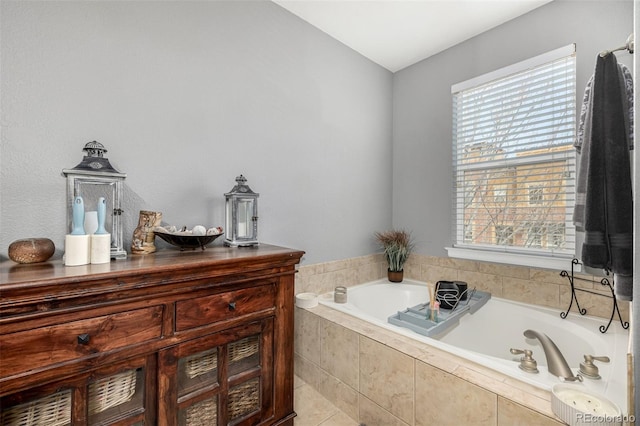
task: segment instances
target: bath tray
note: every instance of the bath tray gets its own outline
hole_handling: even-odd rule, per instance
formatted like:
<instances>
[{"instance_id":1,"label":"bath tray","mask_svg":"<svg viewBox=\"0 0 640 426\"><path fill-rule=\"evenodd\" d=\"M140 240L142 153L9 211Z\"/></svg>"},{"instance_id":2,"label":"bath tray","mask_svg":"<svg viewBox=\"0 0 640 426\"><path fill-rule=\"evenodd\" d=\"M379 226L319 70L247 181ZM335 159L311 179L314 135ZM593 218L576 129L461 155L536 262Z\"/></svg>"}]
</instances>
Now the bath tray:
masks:
<instances>
[{"instance_id":1,"label":"bath tray","mask_svg":"<svg viewBox=\"0 0 640 426\"><path fill-rule=\"evenodd\" d=\"M466 300L460 301L455 309L451 310L440 309L439 315L436 322L429 320L429 303L425 303L414 306L390 316L388 322L397 326L407 328L420 334L429 337L439 334L457 324L462 316L468 313L473 314L485 304L491 297L491 293L474 290Z\"/></svg>"}]
</instances>

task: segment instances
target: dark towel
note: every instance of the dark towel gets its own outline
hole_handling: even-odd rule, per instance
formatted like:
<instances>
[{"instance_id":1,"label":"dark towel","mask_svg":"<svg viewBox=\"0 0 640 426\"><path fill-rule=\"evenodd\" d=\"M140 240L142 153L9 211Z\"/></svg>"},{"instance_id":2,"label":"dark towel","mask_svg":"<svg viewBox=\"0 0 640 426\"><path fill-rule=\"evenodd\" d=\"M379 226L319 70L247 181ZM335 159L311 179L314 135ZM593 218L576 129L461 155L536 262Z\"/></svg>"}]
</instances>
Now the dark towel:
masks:
<instances>
[{"instance_id":1,"label":"dark towel","mask_svg":"<svg viewBox=\"0 0 640 426\"><path fill-rule=\"evenodd\" d=\"M576 139L574 145L578 154L589 156L588 152L589 144L584 144L584 141L591 138L591 126L593 103L592 90L594 75L592 75L585 88L579 121L577 129ZM621 95L622 99L625 122L625 129L627 132L627 140L629 144L629 149L633 150L634 121L633 92L633 79L631 71L623 64L618 63ZM576 230L581 233L584 232L584 211L586 199L586 177L587 167L579 167L582 164L581 157L578 157L578 166L576 178L575 197L575 202L573 220Z\"/></svg>"},{"instance_id":2,"label":"dark towel","mask_svg":"<svg viewBox=\"0 0 640 426\"><path fill-rule=\"evenodd\" d=\"M587 152L583 152L580 167L587 167L586 197L584 217L585 240L582 247L582 262L587 266L609 270L614 273L615 290L618 297L624 300L632 300L633 252L633 208L629 148L625 127L624 104L621 94L616 55L610 54L603 58L598 55L593 85L593 105L590 138L584 142L589 144Z\"/></svg>"}]
</instances>

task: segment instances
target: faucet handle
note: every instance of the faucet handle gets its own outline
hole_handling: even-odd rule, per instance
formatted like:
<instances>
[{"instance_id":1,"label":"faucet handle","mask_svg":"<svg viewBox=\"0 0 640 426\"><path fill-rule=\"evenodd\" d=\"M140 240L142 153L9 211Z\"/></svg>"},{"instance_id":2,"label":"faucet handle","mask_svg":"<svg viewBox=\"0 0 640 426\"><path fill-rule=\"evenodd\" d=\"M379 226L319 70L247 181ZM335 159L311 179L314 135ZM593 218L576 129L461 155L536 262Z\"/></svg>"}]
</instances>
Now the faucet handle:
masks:
<instances>
[{"instance_id":1,"label":"faucet handle","mask_svg":"<svg viewBox=\"0 0 640 426\"><path fill-rule=\"evenodd\" d=\"M528 349L517 349L511 348L510 351L513 355L524 354L524 355L520 360L519 368L526 372L533 373L538 373L537 364L536 360L532 356L533 352Z\"/></svg>"},{"instance_id":2,"label":"faucet handle","mask_svg":"<svg viewBox=\"0 0 640 426\"><path fill-rule=\"evenodd\" d=\"M610 362L610 358L606 356L598 356L588 355L584 355L585 362L599 361L601 362L608 363Z\"/></svg>"},{"instance_id":3,"label":"faucet handle","mask_svg":"<svg viewBox=\"0 0 640 426\"><path fill-rule=\"evenodd\" d=\"M598 361L607 363L610 362L610 358L606 356L602 356L584 355L584 363L580 363L580 373L584 376L588 378L595 379L600 379L599 370L597 366L592 361Z\"/></svg>"}]
</instances>

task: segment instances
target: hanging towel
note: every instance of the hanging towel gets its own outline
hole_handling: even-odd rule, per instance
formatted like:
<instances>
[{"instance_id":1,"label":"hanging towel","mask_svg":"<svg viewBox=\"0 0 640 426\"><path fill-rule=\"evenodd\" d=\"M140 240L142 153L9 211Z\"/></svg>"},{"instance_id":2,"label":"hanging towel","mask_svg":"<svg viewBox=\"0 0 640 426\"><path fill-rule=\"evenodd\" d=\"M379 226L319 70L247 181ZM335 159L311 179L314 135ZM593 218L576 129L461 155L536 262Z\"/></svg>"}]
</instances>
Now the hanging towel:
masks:
<instances>
[{"instance_id":1,"label":"hanging towel","mask_svg":"<svg viewBox=\"0 0 640 426\"><path fill-rule=\"evenodd\" d=\"M623 111L628 112L624 114L625 120L625 129L627 132L627 140L629 144L629 149L633 151L634 137L634 133L633 80L632 73L626 65L618 63L621 95L623 100ZM574 145L578 154L589 156L588 153L583 153L584 139L590 139L591 123L593 103L592 90L594 75L592 75L587 83L585 88L579 121L577 128L576 137ZM576 184L575 206L574 211L573 222L578 232L584 232L584 210L586 199L586 177L587 167L580 167L580 158L579 156ZM588 150L588 145L586 145L586 150Z\"/></svg>"},{"instance_id":2,"label":"hanging towel","mask_svg":"<svg viewBox=\"0 0 640 426\"><path fill-rule=\"evenodd\" d=\"M633 150L634 137L633 133L634 129L634 113L633 98L634 94L633 87L633 75L630 69L622 63L618 63L621 94L623 97L623 111L626 111L625 118L628 142L629 142L629 149ZM584 133L590 129L590 120L593 103L592 102L591 89L593 84L594 76L593 74L586 84L581 109L574 145L578 153L580 153L585 139L590 136Z\"/></svg>"},{"instance_id":3,"label":"hanging towel","mask_svg":"<svg viewBox=\"0 0 640 426\"><path fill-rule=\"evenodd\" d=\"M613 272L616 296L623 300L632 300L633 260L633 207L629 147L628 102L623 95L624 89L621 85L619 69L615 55L611 54L604 57L598 56L590 95L591 111L586 117L578 177L578 184L583 184L584 194L584 212L575 211L576 224L582 220L585 235L581 259L584 265ZM581 174L585 182L580 182Z\"/></svg>"}]
</instances>

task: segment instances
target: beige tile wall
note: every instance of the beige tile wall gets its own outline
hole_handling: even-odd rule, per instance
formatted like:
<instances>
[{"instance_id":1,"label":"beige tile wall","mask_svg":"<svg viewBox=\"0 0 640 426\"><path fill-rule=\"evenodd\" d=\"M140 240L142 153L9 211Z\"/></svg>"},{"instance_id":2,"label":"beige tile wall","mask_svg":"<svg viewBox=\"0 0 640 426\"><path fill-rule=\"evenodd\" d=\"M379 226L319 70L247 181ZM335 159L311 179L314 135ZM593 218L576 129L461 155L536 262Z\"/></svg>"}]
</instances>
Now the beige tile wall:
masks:
<instances>
[{"instance_id":1,"label":"beige tile wall","mask_svg":"<svg viewBox=\"0 0 640 426\"><path fill-rule=\"evenodd\" d=\"M360 347L359 354L360 384L359 391L363 397L375 402L397 418L410 425L414 424L414 398L415 390L414 386L415 366L412 358L402 352L384 345L364 336L359 336L359 343Z\"/></svg>"},{"instance_id":2,"label":"beige tile wall","mask_svg":"<svg viewBox=\"0 0 640 426\"><path fill-rule=\"evenodd\" d=\"M405 266L405 277L428 282L435 282L439 280L458 280L467 282L470 287L489 292L496 297L559 309L566 310L571 302L571 290L568 278L561 276L559 271L536 268L513 266L501 264L413 254ZM296 279L296 292L314 292L320 294L331 291L338 285L349 286L375 280L386 276L387 265L381 253L367 256L300 267ZM581 309L586 309L588 315L610 318L613 305L609 288L600 283L601 277L576 273L575 286L599 294L597 295L580 291L576 292ZM629 302L618 302L619 310L624 321L628 321L629 313ZM577 305L574 301L571 310L577 313ZM567 272L571 272L571 265L568 261Z\"/></svg>"}]
</instances>

